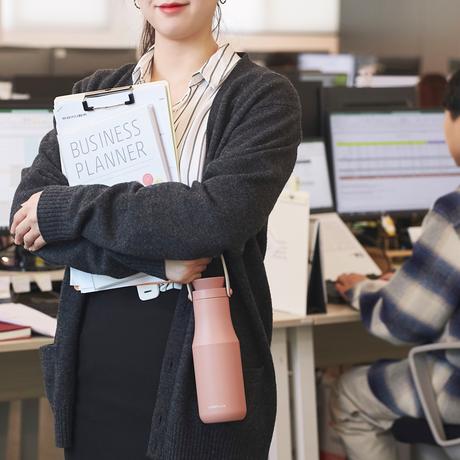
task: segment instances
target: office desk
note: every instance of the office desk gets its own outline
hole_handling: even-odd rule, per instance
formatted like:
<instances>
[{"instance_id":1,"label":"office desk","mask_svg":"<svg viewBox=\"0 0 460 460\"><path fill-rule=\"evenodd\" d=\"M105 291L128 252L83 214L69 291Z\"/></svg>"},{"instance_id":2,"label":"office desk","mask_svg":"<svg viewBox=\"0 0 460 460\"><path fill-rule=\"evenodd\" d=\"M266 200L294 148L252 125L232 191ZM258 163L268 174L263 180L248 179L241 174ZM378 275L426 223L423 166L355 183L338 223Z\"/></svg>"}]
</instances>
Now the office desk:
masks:
<instances>
[{"instance_id":1,"label":"office desk","mask_svg":"<svg viewBox=\"0 0 460 460\"><path fill-rule=\"evenodd\" d=\"M327 315L296 316L275 311L272 350L277 382L278 409L274 435L270 453L270 460L289 460L293 458L292 451L295 450L297 460L319 460L319 454L315 368L344 364L366 363L383 357L398 358L404 357L408 350L394 347L369 335L361 324L358 313L347 306L329 305ZM35 460L37 456L38 422L38 399L44 396L41 372L38 355L38 348L54 341L50 338L36 337L36 338L0 343L0 460L5 460L4 450L10 400L22 400L22 418L21 435L22 460ZM289 372L292 372L292 394L290 390ZM293 414L290 409L291 398L293 402ZM289 366L288 354L291 362Z\"/></svg>"},{"instance_id":2,"label":"office desk","mask_svg":"<svg viewBox=\"0 0 460 460\"><path fill-rule=\"evenodd\" d=\"M21 460L37 460L38 440L38 410L39 400L44 394L41 371L39 362L38 349L43 346L54 342L52 338L34 337L30 339L0 342L0 460L6 459L6 439L8 431L8 425L10 401L21 400Z\"/></svg>"},{"instance_id":3,"label":"office desk","mask_svg":"<svg viewBox=\"0 0 460 460\"><path fill-rule=\"evenodd\" d=\"M300 317L274 311L274 332L272 346L272 351L277 377L278 413L270 459L288 460L293 458L292 451L294 449L296 460L319 460L319 447L316 390L316 368L339 365L364 364L385 357L399 359L407 356L408 349L393 346L370 335L363 326L357 311L345 305L328 305L328 313L324 315L312 315ZM289 392L289 371L292 375L291 394ZM292 413L289 413L289 399L292 399ZM288 352L290 356L290 370L288 367ZM280 343L285 338L284 348ZM283 349L288 351L283 357ZM289 438L288 428L292 434ZM279 426L286 423L287 427ZM289 422L284 421L289 417Z\"/></svg>"}]
</instances>

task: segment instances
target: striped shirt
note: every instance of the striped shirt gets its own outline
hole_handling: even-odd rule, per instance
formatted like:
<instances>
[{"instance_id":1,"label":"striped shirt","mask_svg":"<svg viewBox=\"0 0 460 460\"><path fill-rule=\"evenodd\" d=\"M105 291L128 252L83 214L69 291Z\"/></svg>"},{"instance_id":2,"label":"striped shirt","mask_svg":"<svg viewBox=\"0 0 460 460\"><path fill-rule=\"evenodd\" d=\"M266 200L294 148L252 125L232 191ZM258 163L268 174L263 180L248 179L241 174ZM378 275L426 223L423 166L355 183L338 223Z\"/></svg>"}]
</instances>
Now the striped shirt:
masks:
<instances>
[{"instance_id":1,"label":"striped shirt","mask_svg":"<svg viewBox=\"0 0 460 460\"><path fill-rule=\"evenodd\" d=\"M188 88L184 96L176 103L172 107L177 152L180 160L179 167L180 181L189 186L195 181L201 181L206 153L206 139L208 119L213 101L222 84L240 59L239 55L234 51L230 44L224 44L206 61L200 69L193 74L188 84ZM154 46L142 56L133 71L132 76L133 84L147 83L151 81L151 74L154 55ZM165 283L159 286L152 286L151 298L158 297L159 293L172 289L181 289L183 285L176 283Z\"/></svg>"},{"instance_id":2,"label":"striped shirt","mask_svg":"<svg viewBox=\"0 0 460 460\"><path fill-rule=\"evenodd\" d=\"M179 169L181 182L190 186L196 180L201 181L206 152L206 135L208 118L213 101L220 87L239 60L239 56L233 49L230 44L224 44L212 55L198 71L193 74L188 84L188 88L185 94L172 108L177 150L180 160ZM132 78L134 84L150 82L152 66L154 55L154 47L142 56L134 70Z\"/></svg>"},{"instance_id":3,"label":"striped shirt","mask_svg":"<svg viewBox=\"0 0 460 460\"><path fill-rule=\"evenodd\" d=\"M353 301L359 306L363 323L372 334L393 343L414 345L438 342L460 342L460 189L440 198L425 219L421 238L414 245L412 256L393 277L390 282L376 281L364 281L356 286L352 293ZM368 376L370 386L376 397L399 416L424 417L412 381L407 360L378 362L371 366ZM460 424L460 354L456 352L434 353L430 358L430 369L434 391L441 414L445 422Z\"/></svg>"}]
</instances>

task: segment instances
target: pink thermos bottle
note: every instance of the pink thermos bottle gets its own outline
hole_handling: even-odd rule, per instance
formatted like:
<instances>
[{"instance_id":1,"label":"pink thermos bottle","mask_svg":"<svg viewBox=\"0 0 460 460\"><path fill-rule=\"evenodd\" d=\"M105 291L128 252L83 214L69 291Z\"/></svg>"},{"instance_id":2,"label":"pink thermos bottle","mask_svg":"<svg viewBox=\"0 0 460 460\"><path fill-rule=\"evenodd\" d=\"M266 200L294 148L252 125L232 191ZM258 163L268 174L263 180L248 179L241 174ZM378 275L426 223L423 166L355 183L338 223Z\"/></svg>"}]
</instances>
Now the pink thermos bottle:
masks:
<instances>
[{"instance_id":1,"label":"pink thermos bottle","mask_svg":"<svg viewBox=\"0 0 460 460\"><path fill-rule=\"evenodd\" d=\"M195 332L192 346L199 412L200 419L205 423L216 423L243 420L246 415L246 403L239 341L234 330L230 313L229 296L230 290L225 288L225 277L214 277L196 280L193 284L193 302L195 321Z\"/></svg>"}]
</instances>

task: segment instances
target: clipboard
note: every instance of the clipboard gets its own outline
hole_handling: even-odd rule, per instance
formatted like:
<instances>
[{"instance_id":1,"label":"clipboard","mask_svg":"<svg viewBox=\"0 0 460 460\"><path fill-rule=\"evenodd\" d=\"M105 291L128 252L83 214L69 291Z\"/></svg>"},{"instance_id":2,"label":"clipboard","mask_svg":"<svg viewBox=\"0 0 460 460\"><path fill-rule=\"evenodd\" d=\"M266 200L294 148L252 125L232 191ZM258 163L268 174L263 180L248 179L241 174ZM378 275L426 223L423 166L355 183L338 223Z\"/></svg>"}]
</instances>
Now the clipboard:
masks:
<instances>
[{"instance_id":1,"label":"clipboard","mask_svg":"<svg viewBox=\"0 0 460 460\"><path fill-rule=\"evenodd\" d=\"M116 183L136 180L146 185L153 185L153 174L146 174L140 179L139 175L148 170L144 166L160 171L166 181L179 181L179 173L168 82L157 82L62 96L55 99L54 108L57 135L60 147L62 170L69 180L70 185L98 183L111 186ZM137 286L141 299L153 292L145 293L146 286L161 285L167 281L141 273L122 279L117 279L106 276L95 275L71 268L71 285L78 287L81 292L85 293L130 286ZM134 143L141 144L135 158ZM132 162L127 166L123 162L127 158ZM152 183L146 181L148 176L152 177ZM103 161L107 161L105 170ZM114 162L118 157L119 163Z\"/></svg>"},{"instance_id":2,"label":"clipboard","mask_svg":"<svg viewBox=\"0 0 460 460\"><path fill-rule=\"evenodd\" d=\"M178 161L169 87L166 81L158 82L148 83L75 94L57 97L54 102L54 114L56 122L56 129L59 140L75 131L76 121L80 130L88 129L107 120L135 110L150 109L155 123L158 127L159 135L172 181L179 181Z\"/></svg>"}]
</instances>

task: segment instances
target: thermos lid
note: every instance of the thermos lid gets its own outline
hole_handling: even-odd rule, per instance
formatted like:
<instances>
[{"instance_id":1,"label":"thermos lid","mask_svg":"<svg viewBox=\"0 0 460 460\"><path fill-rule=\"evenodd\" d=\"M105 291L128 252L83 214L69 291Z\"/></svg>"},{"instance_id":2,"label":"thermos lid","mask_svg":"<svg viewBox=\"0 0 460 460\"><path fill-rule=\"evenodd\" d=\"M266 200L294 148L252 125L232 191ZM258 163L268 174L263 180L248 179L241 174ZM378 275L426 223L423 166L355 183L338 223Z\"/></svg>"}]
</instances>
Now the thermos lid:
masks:
<instances>
[{"instance_id":1,"label":"thermos lid","mask_svg":"<svg viewBox=\"0 0 460 460\"><path fill-rule=\"evenodd\" d=\"M215 298L228 297L227 292L225 288L210 288L212 289L207 289L197 290L193 291L193 301L198 300Z\"/></svg>"},{"instance_id":2,"label":"thermos lid","mask_svg":"<svg viewBox=\"0 0 460 460\"><path fill-rule=\"evenodd\" d=\"M210 277L208 278L201 278L196 280L192 283L195 290L210 289L217 288L221 288L225 286L225 278L223 277Z\"/></svg>"}]
</instances>

